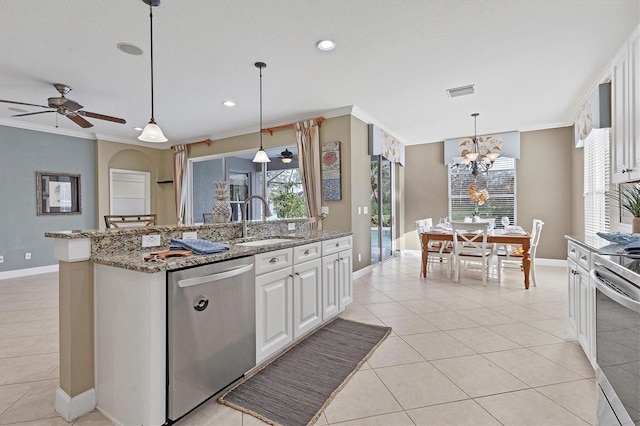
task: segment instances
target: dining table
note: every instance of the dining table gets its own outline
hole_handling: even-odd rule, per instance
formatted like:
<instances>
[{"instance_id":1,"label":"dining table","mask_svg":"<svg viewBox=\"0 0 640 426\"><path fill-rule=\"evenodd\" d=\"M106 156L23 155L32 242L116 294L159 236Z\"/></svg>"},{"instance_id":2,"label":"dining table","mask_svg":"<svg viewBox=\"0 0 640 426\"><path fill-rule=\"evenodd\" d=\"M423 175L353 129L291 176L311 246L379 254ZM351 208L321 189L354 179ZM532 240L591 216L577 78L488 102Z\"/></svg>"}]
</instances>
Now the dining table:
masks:
<instances>
[{"instance_id":1,"label":"dining table","mask_svg":"<svg viewBox=\"0 0 640 426\"><path fill-rule=\"evenodd\" d=\"M529 280L531 263L530 256L530 250L531 238L530 234L525 231L518 233L508 233L501 229L490 230L490 232L487 237L487 244L510 245L521 245L523 250L522 265L523 263L524 285L525 289L529 289ZM421 233L422 251L422 260L421 264L422 270L422 277L427 278L427 268L429 252L428 249L430 243L436 241L442 242L453 241L453 231L442 228L435 228L438 229ZM437 252L432 254L438 255Z\"/></svg>"}]
</instances>

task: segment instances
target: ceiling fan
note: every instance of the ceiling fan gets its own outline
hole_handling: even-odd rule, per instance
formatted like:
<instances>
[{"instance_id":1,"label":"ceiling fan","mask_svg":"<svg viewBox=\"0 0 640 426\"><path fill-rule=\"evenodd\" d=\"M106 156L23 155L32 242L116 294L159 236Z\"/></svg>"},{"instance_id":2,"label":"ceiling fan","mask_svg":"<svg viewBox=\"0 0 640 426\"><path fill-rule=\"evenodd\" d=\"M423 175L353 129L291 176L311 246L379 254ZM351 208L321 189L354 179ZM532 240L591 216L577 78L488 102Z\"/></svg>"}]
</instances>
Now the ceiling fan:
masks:
<instances>
[{"instance_id":1,"label":"ceiling fan","mask_svg":"<svg viewBox=\"0 0 640 426\"><path fill-rule=\"evenodd\" d=\"M44 108L51 110L13 115L12 117L17 117L56 112L67 117L81 127L86 128L94 126L83 117L93 118L122 124L126 124L126 120L119 118L91 112L82 110L84 106L73 100L64 96L72 90L71 86L64 84L55 83L54 86L61 96L48 98L48 106L27 103L0 99L0 102L22 105Z\"/></svg>"},{"instance_id":2,"label":"ceiling fan","mask_svg":"<svg viewBox=\"0 0 640 426\"><path fill-rule=\"evenodd\" d=\"M285 150L281 152L281 154L280 158L283 163L290 163L293 161L294 155L291 151L288 150L288 148L285 148Z\"/></svg>"}]
</instances>

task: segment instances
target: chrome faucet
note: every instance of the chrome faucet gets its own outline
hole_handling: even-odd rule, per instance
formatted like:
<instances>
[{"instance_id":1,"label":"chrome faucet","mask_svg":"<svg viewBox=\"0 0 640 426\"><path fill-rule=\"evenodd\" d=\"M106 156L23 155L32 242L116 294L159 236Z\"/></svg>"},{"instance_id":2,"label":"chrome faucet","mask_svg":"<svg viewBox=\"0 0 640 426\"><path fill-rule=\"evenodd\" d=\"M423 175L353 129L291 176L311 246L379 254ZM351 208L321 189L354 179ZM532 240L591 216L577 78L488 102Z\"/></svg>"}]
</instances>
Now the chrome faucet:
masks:
<instances>
[{"instance_id":1,"label":"chrome faucet","mask_svg":"<svg viewBox=\"0 0 640 426\"><path fill-rule=\"evenodd\" d=\"M263 210L263 217L262 221L264 222L266 221L266 217L270 215L269 207L267 201L262 196L258 195L251 195L244 200L242 210L242 238L247 238L247 233L248 211L247 213L249 201L254 198L259 199L263 202L264 207Z\"/></svg>"}]
</instances>

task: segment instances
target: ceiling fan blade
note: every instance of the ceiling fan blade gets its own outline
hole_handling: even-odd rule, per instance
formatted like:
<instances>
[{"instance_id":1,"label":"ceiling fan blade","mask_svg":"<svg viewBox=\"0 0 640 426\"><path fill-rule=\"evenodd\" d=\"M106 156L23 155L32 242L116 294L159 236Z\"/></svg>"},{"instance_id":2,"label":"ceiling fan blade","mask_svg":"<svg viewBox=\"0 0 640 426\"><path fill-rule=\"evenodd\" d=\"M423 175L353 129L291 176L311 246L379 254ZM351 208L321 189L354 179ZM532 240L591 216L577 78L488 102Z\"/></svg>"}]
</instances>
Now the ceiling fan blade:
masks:
<instances>
[{"instance_id":1,"label":"ceiling fan blade","mask_svg":"<svg viewBox=\"0 0 640 426\"><path fill-rule=\"evenodd\" d=\"M83 116L114 122L122 124L126 124L126 120L119 118L105 115L91 112L87 111L77 111L77 113Z\"/></svg>"},{"instance_id":2,"label":"ceiling fan blade","mask_svg":"<svg viewBox=\"0 0 640 426\"><path fill-rule=\"evenodd\" d=\"M30 113L26 113L14 115L11 116L14 117L18 117L34 115L39 114L48 113L52 113L57 111L51 110L49 111L43 111Z\"/></svg>"},{"instance_id":3,"label":"ceiling fan blade","mask_svg":"<svg viewBox=\"0 0 640 426\"><path fill-rule=\"evenodd\" d=\"M16 101L4 100L0 99L0 102L7 103L22 105L38 107L45 108L49 109L51 107L47 106L34 104L21 102Z\"/></svg>"},{"instance_id":4,"label":"ceiling fan blade","mask_svg":"<svg viewBox=\"0 0 640 426\"><path fill-rule=\"evenodd\" d=\"M93 125L79 115L75 113L71 113L66 115L69 119L73 121L80 126L80 127L85 128L93 127Z\"/></svg>"}]
</instances>

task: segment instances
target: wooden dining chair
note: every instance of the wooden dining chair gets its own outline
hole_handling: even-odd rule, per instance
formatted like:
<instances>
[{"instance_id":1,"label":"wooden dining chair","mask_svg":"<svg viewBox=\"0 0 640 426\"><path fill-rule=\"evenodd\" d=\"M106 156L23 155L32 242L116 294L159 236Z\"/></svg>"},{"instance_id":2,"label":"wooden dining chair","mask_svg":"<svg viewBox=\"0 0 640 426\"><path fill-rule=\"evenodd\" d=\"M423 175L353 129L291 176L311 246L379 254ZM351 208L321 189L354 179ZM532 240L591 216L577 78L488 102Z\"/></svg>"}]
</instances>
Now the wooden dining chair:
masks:
<instances>
[{"instance_id":1,"label":"wooden dining chair","mask_svg":"<svg viewBox=\"0 0 640 426\"><path fill-rule=\"evenodd\" d=\"M490 224L489 222L451 222L453 237L453 249L452 256L453 260L454 282L459 282L460 266L461 261L480 262L483 279L483 285L486 285L490 264L493 254L493 245L489 245L487 242Z\"/></svg>"},{"instance_id":2,"label":"wooden dining chair","mask_svg":"<svg viewBox=\"0 0 640 426\"><path fill-rule=\"evenodd\" d=\"M521 245L515 246L506 245L507 246L499 248L496 253L498 261L498 279L500 283L505 262L506 264L517 264L522 271L523 267L522 261L524 257L524 253ZM536 275L535 262L537 247L539 243L541 232L544 222L538 219L534 219L531 234L531 241L529 254L531 265L530 270L532 286L536 287Z\"/></svg>"},{"instance_id":3,"label":"wooden dining chair","mask_svg":"<svg viewBox=\"0 0 640 426\"><path fill-rule=\"evenodd\" d=\"M427 268L432 263L439 263L441 264L449 261L451 250L450 245L446 242L440 242L432 241L427 248L427 251L432 255L428 257L428 261ZM424 250L421 234L430 231L433 225L433 221L432 218L426 218L415 221L421 250Z\"/></svg>"},{"instance_id":4,"label":"wooden dining chair","mask_svg":"<svg viewBox=\"0 0 640 426\"><path fill-rule=\"evenodd\" d=\"M104 217L106 228L120 228L143 227L156 225L157 221L157 214L144 214L142 215L105 215Z\"/></svg>"}]
</instances>

